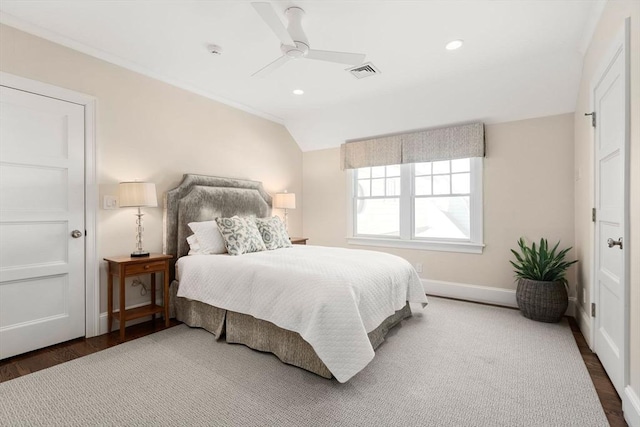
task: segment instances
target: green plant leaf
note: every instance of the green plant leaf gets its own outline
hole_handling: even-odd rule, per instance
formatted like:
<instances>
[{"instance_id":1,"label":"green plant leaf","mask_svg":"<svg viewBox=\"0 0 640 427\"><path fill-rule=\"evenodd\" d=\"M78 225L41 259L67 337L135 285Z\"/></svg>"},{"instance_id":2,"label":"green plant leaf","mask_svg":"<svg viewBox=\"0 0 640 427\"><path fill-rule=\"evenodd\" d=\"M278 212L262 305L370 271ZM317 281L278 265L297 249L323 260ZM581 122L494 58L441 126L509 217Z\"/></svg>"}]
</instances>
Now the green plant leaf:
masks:
<instances>
[{"instance_id":1,"label":"green plant leaf","mask_svg":"<svg viewBox=\"0 0 640 427\"><path fill-rule=\"evenodd\" d=\"M513 249L511 251L515 258L515 261L511 260L509 261L513 267L516 278L523 278L540 281L559 281L566 284L567 282L565 275L568 268L578 260L566 261L565 258L571 247L556 252L560 244L560 240L549 250L548 239L541 238L537 247L534 241L529 248L522 236L518 241L519 252Z\"/></svg>"}]
</instances>

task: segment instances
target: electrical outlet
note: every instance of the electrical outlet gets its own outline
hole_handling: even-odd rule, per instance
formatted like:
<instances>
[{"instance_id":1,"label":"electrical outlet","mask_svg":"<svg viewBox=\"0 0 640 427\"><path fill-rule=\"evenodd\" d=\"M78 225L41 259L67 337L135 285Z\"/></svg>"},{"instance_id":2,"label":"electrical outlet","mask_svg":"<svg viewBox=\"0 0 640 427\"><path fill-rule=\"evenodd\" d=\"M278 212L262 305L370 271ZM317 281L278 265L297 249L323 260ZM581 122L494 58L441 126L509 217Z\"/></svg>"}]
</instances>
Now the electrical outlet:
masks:
<instances>
[{"instance_id":1,"label":"electrical outlet","mask_svg":"<svg viewBox=\"0 0 640 427\"><path fill-rule=\"evenodd\" d=\"M421 273L422 273L423 269L423 263L421 262L417 262L415 266L416 272Z\"/></svg>"}]
</instances>

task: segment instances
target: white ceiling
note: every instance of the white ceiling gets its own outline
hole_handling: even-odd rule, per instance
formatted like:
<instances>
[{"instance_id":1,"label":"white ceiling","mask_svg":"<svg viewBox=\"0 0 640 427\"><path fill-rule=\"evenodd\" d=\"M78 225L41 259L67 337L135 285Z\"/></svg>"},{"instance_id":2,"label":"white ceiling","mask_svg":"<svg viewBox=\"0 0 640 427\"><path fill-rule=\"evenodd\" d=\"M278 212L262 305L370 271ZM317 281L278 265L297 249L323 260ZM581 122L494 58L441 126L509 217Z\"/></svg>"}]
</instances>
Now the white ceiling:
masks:
<instances>
[{"instance_id":1,"label":"white ceiling","mask_svg":"<svg viewBox=\"0 0 640 427\"><path fill-rule=\"evenodd\" d=\"M279 41L247 1L55 1L27 1L3 0L0 4L0 21L134 70L285 124L303 151L334 147L346 140L475 120L493 123L574 111L584 52L605 1L601 0L335 1L271 1L284 23L283 10L295 4L307 12L302 24L312 48L363 53L383 73L359 81L345 71L344 65L311 60L291 61L264 79L253 78L249 75L280 56ZM464 47L454 52L443 49L447 42L454 39L465 39ZM205 47L212 42L225 49L221 56L211 55ZM296 87L305 90L303 97L291 94Z\"/></svg>"}]
</instances>

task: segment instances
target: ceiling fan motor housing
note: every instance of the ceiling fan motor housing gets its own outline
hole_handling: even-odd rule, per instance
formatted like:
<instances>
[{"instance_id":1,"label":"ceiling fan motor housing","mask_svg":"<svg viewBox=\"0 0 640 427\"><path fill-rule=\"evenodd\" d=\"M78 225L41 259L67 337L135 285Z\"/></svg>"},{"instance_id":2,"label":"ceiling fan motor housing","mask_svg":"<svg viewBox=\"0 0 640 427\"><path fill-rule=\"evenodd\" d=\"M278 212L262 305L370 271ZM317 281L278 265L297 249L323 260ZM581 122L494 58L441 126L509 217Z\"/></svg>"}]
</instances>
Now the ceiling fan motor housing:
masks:
<instances>
[{"instance_id":1,"label":"ceiling fan motor housing","mask_svg":"<svg viewBox=\"0 0 640 427\"><path fill-rule=\"evenodd\" d=\"M309 50L309 46L304 43L296 41L295 43L295 47L282 44L281 49L282 53L292 59L297 59L306 56Z\"/></svg>"}]
</instances>

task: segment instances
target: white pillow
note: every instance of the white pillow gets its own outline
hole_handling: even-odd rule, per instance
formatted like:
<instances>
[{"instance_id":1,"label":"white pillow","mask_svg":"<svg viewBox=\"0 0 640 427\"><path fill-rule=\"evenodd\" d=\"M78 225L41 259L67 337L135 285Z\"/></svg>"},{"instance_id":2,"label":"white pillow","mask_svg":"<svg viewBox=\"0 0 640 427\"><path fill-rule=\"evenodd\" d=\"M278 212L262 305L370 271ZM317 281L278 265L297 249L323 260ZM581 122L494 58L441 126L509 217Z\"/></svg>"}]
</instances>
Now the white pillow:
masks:
<instances>
[{"instance_id":1,"label":"white pillow","mask_svg":"<svg viewBox=\"0 0 640 427\"><path fill-rule=\"evenodd\" d=\"M198 254L223 254L227 253L225 242L218 228L216 221L212 220L213 221L193 222L188 224L189 228L195 233L195 237L199 246Z\"/></svg>"},{"instance_id":2,"label":"white pillow","mask_svg":"<svg viewBox=\"0 0 640 427\"><path fill-rule=\"evenodd\" d=\"M189 235L186 239L189 245L190 249L188 253L188 255L197 255L202 254L201 251L200 245L195 234Z\"/></svg>"}]
</instances>

